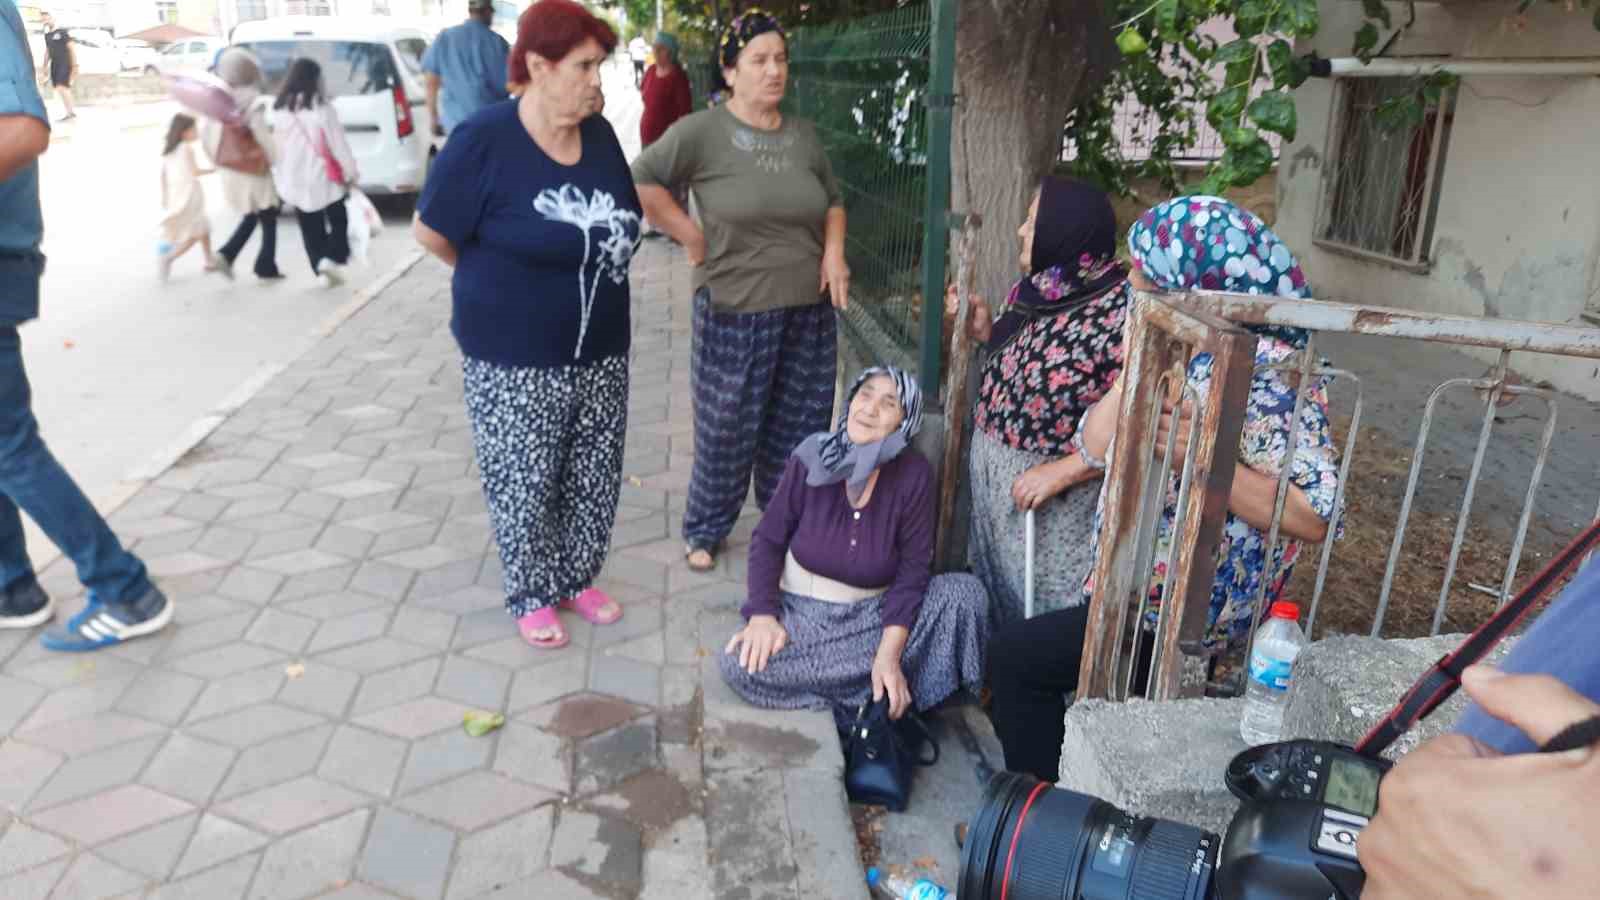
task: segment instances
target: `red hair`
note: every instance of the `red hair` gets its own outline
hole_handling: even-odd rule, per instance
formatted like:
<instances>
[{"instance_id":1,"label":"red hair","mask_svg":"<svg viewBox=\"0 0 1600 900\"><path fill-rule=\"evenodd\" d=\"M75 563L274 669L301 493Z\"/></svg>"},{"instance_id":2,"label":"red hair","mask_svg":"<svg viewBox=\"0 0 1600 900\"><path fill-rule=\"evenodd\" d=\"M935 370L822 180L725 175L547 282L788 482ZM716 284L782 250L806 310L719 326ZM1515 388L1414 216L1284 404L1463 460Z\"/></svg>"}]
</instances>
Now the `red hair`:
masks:
<instances>
[{"instance_id":1,"label":"red hair","mask_svg":"<svg viewBox=\"0 0 1600 900\"><path fill-rule=\"evenodd\" d=\"M519 19L517 39L509 57L509 76L513 84L526 84L530 78L525 54L531 52L553 62L559 62L587 39L594 39L608 55L613 52L617 44L617 37L613 29L604 21L573 0L539 0L522 13Z\"/></svg>"}]
</instances>

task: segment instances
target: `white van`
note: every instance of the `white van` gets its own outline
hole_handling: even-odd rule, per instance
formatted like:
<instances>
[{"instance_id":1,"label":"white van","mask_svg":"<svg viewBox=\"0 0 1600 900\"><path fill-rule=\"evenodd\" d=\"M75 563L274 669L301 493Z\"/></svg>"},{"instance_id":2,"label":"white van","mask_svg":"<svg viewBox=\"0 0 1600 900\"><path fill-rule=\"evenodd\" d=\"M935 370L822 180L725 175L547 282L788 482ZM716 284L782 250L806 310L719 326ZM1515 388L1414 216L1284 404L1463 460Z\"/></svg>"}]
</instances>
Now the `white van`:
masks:
<instances>
[{"instance_id":1,"label":"white van","mask_svg":"<svg viewBox=\"0 0 1600 900\"><path fill-rule=\"evenodd\" d=\"M296 58L309 57L321 65L325 92L335 108L359 167L362 190L370 194L419 194L437 147L426 105L420 63L429 40L421 29L397 26L391 19L297 16L240 23L232 32L232 43L250 50L261 61L267 96L262 101L270 104L282 86L290 65Z\"/></svg>"}]
</instances>

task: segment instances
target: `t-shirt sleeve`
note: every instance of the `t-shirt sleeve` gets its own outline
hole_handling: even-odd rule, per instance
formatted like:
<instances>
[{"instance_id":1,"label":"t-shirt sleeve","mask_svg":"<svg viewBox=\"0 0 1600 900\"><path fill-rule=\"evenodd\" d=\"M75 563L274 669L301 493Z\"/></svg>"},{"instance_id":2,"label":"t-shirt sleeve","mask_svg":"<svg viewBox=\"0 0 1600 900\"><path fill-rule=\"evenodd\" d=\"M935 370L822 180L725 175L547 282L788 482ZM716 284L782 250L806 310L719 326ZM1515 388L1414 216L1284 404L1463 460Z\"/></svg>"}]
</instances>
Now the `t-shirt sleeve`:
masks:
<instances>
[{"instance_id":1,"label":"t-shirt sleeve","mask_svg":"<svg viewBox=\"0 0 1600 900\"><path fill-rule=\"evenodd\" d=\"M43 101L36 87L35 74L27 62L29 55L27 45L18 43L20 39L9 15L4 27L0 29L0 41L13 45L5 52L0 52L0 115L26 115L37 119L48 126L49 122Z\"/></svg>"},{"instance_id":2,"label":"t-shirt sleeve","mask_svg":"<svg viewBox=\"0 0 1600 900\"><path fill-rule=\"evenodd\" d=\"M663 136L643 151L632 164L632 175L637 185L652 185L672 189L688 184L700 164L698 145L699 122L692 118L686 118L674 123Z\"/></svg>"},{"instance_id":3,"label":"t-shirt sleeve","mask_svg":"<svg viewBox=\"0 0 1600 900\"><path fill-rule=\"evenodd\" d=\"M480 129L469 123L457 129L435 159L418 203L418 216L423 223L446 238L458 249L473 238L484 211L486 198L487 162Z\"/></svg>"},{"instance_id":4,"label":"t-shirt sleeve","mask_svg":"<svg viewBox=\"0 0 1600 900\"><path fill-rule=\"evenodd\" d=\"M824 146L813 124L808 123L813 159L812 169L827 193L830 208L843 208L845 204L842 190L833 171Z\"/></svg>"},{"instance_id":5,"label":"t-shirt sleeve","mask_svg":"<svg viewBox=\"0 0 1600 900\"><path fill-rule=\"evenodd\" d=\"M424 52L421 62L421 67L425 72L435 75L439 75L440 71L438 58L441 46L445 39L442 33L439 38L428 45Z\"/></svg>"},{"instance_id":6,"label":"t-shirt sleeve","mask_svg":"<svg viewBox=\"0 0 1600 900\"><path fill-rule=\"evenodd\" d=\"M907 480L901 484L901 492L895 499L900 510L895 541L899 562L896 572L882 603L882 623L884 627L897 626L912 627L916 620L930 581L934 541L934 518L932 469L925 461L915 458L906 460L906 465L915 467L904 473Z\"/></svg>"},{"instance_id":7,"label":"t-shirt sleeve","mask_svg":"<svg viewBox=\"0 0 1600 900\"><path fill-rule=\"evenodd\" d=\"M748 553L747 578L748 599L740 610L745 620L757 615L780 616L782 609L779 594L779 586L790 543L798 527L805 507L806 491L806 473L803 463L791 456L785 471L752 536Z\"/></svg>"}]
</instances>

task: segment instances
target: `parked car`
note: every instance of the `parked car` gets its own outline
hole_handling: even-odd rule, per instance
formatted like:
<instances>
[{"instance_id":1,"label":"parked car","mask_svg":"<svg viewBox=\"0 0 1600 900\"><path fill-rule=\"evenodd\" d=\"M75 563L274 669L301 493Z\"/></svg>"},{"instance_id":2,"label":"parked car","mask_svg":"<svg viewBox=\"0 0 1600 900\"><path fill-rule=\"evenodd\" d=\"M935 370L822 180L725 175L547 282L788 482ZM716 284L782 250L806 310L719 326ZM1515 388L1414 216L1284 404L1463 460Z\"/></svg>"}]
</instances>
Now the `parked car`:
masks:
<instances>
[{"instance_id":1,"label":"parked car","mask_svg":"<svg viewBox=\"0 0 1600 900\"><path fill-rule=\"evenodd\" d=\"M395 25L393 20L299 16L240 23L233 32L233 45L249 49L261 62L268 97L277 95L293 60L305 56L321 64L325 90L338 115L359 168L362 189L370 194L414 195L419 193L438 146L427 110L420 63L429 41L423 30Z\"/></svg>"},{"instance_id":2,"label":"parked car","mask_svg":"<svg viewBox=\"0 0 1600 900\"><path fill-rule=\"evenodd\" d=\"M91 28L68 28L67 32L72 42L74 55L80 74L97 75L111 75L121 72L120 52L112 35L107 31Z\"/></svg>"},{"instance_id":3,"label":"parked car","mask_svg":"<svg viewBox=\"0 0 1600 900\"><path fill-rule=\"evenodd\" d=\"M157 73L165 75L184 75L191 76L209 71L217 55L227 45L223 39L215 37L197 37L174 42L161 50L154 64Z\"/></svg>"},{"instance_id":4,"label":"parked car","mask_svg":"<svg viewBox=\"0 0 1600 900\"><path fill-rule=\"evenodd\" d=\"M146 41L131 39L119 39L115 43L117 49L120 68L124 71L141 72L147 74L156 74L158 70L156 65L160 54Z\"/></svg>"}]
</instances>

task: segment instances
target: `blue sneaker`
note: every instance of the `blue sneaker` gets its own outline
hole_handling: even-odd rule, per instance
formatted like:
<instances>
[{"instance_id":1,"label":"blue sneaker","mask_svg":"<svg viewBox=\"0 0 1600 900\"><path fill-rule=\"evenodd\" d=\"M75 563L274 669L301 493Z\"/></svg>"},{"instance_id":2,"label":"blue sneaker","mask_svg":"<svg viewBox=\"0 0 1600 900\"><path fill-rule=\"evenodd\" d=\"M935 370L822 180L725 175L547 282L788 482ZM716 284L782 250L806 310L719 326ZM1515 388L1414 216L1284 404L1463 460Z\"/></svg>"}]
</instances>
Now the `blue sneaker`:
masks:
<instances>
[{"instance_id":1,"label":"blue sneaker","mask_svg":"<svg viewBox=\"0 0 1600 900\"><path fill-rule=\"evenodd\" d=\"M63 627L49 630L40 639L46 649L70 652L90 651L115 645L134 638L154 633L169 624L173 617L174 605L161 591L152 586L146 593L132 603L112 604L93 599Z\"/></svg>"}]
</instances>

